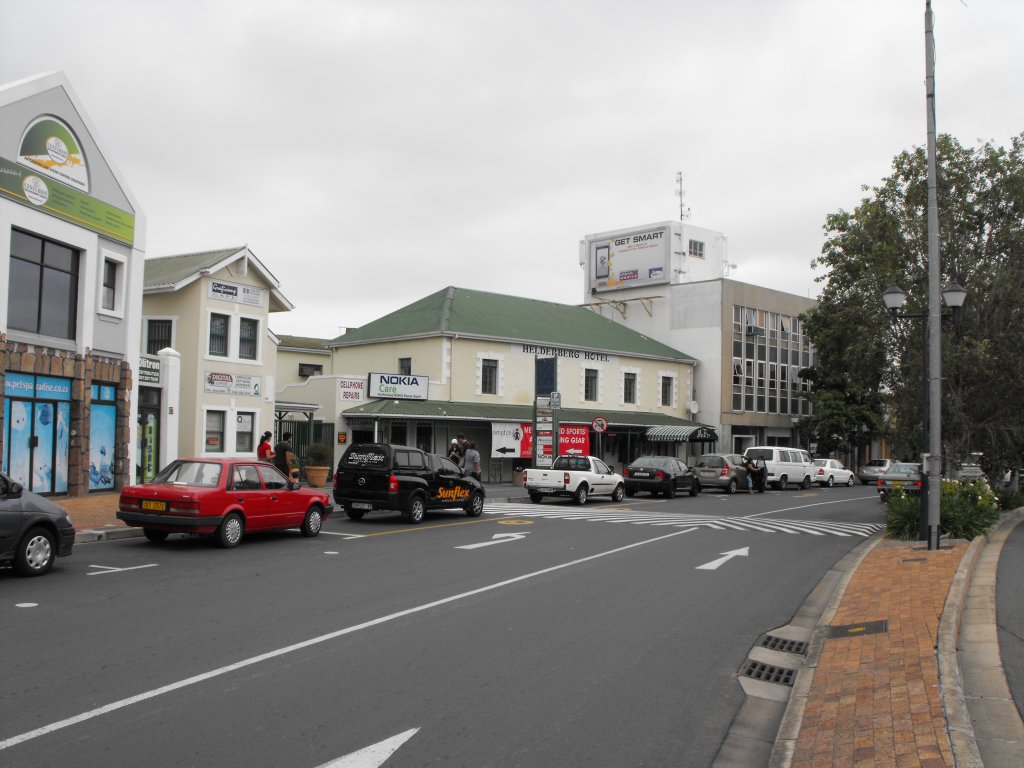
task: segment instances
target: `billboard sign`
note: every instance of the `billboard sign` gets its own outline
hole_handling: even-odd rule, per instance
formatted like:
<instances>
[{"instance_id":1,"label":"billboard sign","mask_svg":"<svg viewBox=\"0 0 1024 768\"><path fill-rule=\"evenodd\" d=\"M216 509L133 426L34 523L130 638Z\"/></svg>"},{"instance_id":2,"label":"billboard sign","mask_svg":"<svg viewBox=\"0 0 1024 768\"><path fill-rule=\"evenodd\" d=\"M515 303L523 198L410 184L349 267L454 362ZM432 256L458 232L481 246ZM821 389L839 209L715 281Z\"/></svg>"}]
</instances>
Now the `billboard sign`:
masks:
<instances>
[{"instance_id":1,"label":"billboard sign","mask_svg":"<svg viewBox=\"0 0 1024 768\"><path fill-rule=\"evenodd\" d=\"M512 458L533 459L533 425L528 423L511 423L491 422L492 436L491 458ZM590 431L587 425L559 425L559 455L573 454L578 455L590 455ZM550 457L552 444L550 438L542 446Z\"/></svg>"},{"instance_id":2,"label":"billboard sign","mask_svg":"<svg viewBox=\"0 0 1024 768\"><path fill-rule=\"evenodd\" d=\"M372 398L424 400L428 399L429 377L422 375L411 375L384 373L369 373L367 396Z\"/></svg>"},{"instance_id":3,"label":"billboard sign","mask_svg":"<svg viewBox=\"0 0 1024 768\"><path fill-rule=\"evenodd\" d=\"M670 254L671 232L669 225L639 230L627 231L587 241L591 289L598 292L622 289L653 284L664 284L670 282Z\"/></svg>"}]
</instances>

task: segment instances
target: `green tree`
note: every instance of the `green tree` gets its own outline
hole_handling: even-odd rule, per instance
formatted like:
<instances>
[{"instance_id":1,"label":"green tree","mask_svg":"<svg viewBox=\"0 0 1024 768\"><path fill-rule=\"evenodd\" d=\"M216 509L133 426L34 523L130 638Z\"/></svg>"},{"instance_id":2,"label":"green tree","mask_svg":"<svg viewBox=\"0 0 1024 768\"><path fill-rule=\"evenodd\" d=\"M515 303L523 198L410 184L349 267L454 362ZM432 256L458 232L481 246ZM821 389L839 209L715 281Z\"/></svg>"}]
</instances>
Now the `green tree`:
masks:
<instances>
[{"instance_id":1,"label":"green tree","mask_svg":"<svg viewBox=\"0 0 1024 768\"><path fill-rule=\"evenodd\" d=\"M855 446L888 432L901 452L917 454L927 449L923 428L924 320L891 321L880 298L886 287L895 283L909 294L905 312L927 312L927 165L924 147L900 153L893 161L892 173L877 186L862 188L866 194L853 212L841 211L827 216L823 252L811 265L826 270L818 280L824 284L818 307L804 315L805 330L817 349L816 365L804 373L811 381L815 413L810 425L821 439L834 435ZM959 316L943 325L943 441L945 458L952 460L978 450L984 454L983 466L991 473L1024 463L1024 411L1018 391L1024 379L1024 190L1024 132L1005 148L986 143L976 148L965 147L946 134L937 141L938 196L943 284L955 281L967 288L969 298Z\"/></svg>"}]
</instances>

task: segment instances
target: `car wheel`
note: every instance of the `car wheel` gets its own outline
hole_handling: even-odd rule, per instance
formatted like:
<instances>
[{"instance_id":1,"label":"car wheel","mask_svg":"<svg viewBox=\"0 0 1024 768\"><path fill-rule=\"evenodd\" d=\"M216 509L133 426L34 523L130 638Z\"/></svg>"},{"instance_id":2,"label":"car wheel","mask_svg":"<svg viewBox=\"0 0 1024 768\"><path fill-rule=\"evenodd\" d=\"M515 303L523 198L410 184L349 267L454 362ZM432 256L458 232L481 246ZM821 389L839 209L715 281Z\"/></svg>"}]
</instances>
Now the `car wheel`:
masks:
<instances>
[{"instance_id":1,"label":"car wheel","mask_svg":"<svg viewBox=\"0 0 1024 768\"><path fill-rule=\"evenodd\" d=\"M53 534L43 528L35 527L26 532L19 543L15 555L15 567L19 573L25 576L37 576L45 574L52 566L55 555L55 542Z\"/></svg>"},{"instance_id":2,"label":"car wheel","mask_svg":"<svg viewBox=\"0 0 1024 768\"><path fill-rule=\"evenodd\" d=\"M465 508L466 514L471 517L479 517L482 513L484 505L484 498L482 494L478 492L473 492Z\"/></svg>"},{"instance_id":3,"label":"car wheel","mask_svg":"<svg viewBox=\"0 0 1024 768\"><path fill-rule=\"evenodd\" d=\"M589 490L586 483L581 483L578 487L574 494L574 500L576 504L581 505L586 504L589 494Z\"/></svg>"},{"instance_id":4,"label":"car wheel","mask_svg":"<svg viewBox=\"0 0 1024 768\"><path fill-rule=\"evenodd\" d=\"M674 480L670 480L667 485L665 489L664 494L666 498L674 498L676 494L676 489Z\"/></svg>"},{"instance_id":5,"label":"car wheel","mask_svg":"<svg viewBox=\"0 0 1024 768\"><path fill-rule=\"evenodd\" d=\"M151 542L158 543L165 541L169 534L168 531L149 528L144 528L143 531L145 538Z\"/></svg>"},{"instance_id":6,"label":"car wheel","mask_svg":"<svg viewBox=\"0 0 1024 768\"><path fill-rule=\"evenodd\" d=\"M307 511L300 530L303 536L308 537L315 537L320 533L323 522L323 509L318 505L314 505Z\"/></svg>"},{"instance_id":7,"label":"car wheel","mask_svg":"<svg viewBox=\"0 0 1024 768\"><path fill-rule=\"evenodd\" d=\"M365 513L363 510L358 510L351 508L353 507L346 506L344 510L348 518L352 520L357 521L362 519Z\"/></svg>"},{"instance_id":8,"label":"car wheel","mask_svg":"<svg viewBox=\"0 0 1024 768\"><path fill-rule=\"evenodd\" d=\"M780 490L786 490L788 486L788 478L786 475L782 475L779 480L776 487Z\"/></svg>"},{"instance_id":9,"label":"car wheel","mask_svg":"<svg viewBox=\"0 0 1024 768\"><path fill-rule=\"evenodd\" d=\"M805 476L800 483L800 487L805 490L811 487L812 483L810 476ZM830 477L829 483L830 488L832 484L832 480Z\"/></svg>"},{"instance_id":10,"label":"car wheel","mask_svg":"<svg viewBox=\"0 0 1024 768\"><path fill-rule=\"evenodd\" d=\"M727 486L725 490L727 494L731 495L736 493L737 489L737 483L735 478L730 478Z\"/></svg>"},{"instance_id":11,"label":"car wheel","mask_svg":"<svg viewBox=\"0 0 1024 768\"><path fill-rule=\"evenodd\" d=\"M223 548L231 548L237 546L240 542L242 538L244 530L244 524L241 517L237 513L233 512L227 515L215 534L217 543Z\"/></svg>"},{"instance_id":12,"label":"car wheel","mask_svg":"<svg viewBox=\"0 0 1024 768\"><path fill-rule=\"evenodd\" d=\"M532 502L536 504L541 503L543 499L543 495L541 493L534 491L530 491L529 496Z\"/></svg>"},{"instance_id":13,"label":"car wheel","mask_svg":"<svg viewBox=\"0 0 1024 768\"><path fill-rule=\"evenodd\" d=\"M854 476L851 474L848 478L847 482L847 486L849 487L853 487L854 485Z\"/></svg>"},{"instance_id":14,"label":"car wheel","mask_svg":"<svg viewBox=\"0 0 1024 768\"><path fill-rule=\"evenodd\" d=\"M617 503L622 501L624 496L624 488L622 484L618 484L614 489L611 497L613 501Z\"/></svg>"},{"instance_id":15,"label":"car wheel","mask_svg":"<svg viewBox=\"0 0 1024 768\"><path fill-rule=\"evenodd\" d=\"M701 487L698 482L694 481L691 486L689 490L689 494L692 498L701 492Z\"/></svg>"},{"instance_id":16,"label":"car wheel","mask_svg":"<svg viewBox=\"0 0 1024 768\"><path fill-rule=\"evenodd\" d=\"M637 491L633 488L629 488L625 489L625 495L631 498L635 496L636 492Z\"/></svg>"},{"instance_id":17,"label":"car wheel","mask_svg":"<svg viewBox=\"0 0 1024 768\"><path fill-rule=\"evenodd\" d=\"M834 487L834 478L833 476L829 476L825 484L828 488Z\"/></svg>"},{"instance_id":18,"label":"car wheel","mask_svg":"<svg viewBox=\"0 0 1024 768\"><path fill-rule=\"evenodd\" d=\"M420 523L423 519L425 511L425 504L422 496L415 495L410 499L405 516L408 521L416 524Z\"/></svg>"}]
</instances>

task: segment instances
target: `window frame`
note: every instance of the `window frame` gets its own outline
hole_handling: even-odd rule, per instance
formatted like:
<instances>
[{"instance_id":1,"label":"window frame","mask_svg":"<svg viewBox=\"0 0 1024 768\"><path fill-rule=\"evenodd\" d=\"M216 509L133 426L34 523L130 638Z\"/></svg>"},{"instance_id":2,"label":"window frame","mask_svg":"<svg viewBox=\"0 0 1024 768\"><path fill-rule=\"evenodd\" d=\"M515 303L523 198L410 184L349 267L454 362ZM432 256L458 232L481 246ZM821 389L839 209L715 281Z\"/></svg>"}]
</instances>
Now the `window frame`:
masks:
<instances>
[{"instance_id":1,"label":"window frame","mask_svg":"<svg viewBox=\"0 0 1024 768\"><path fill-rule=\"evenodd\" d=\"M101 250L99 258L99 276L97 282L97 306L96 310L98 314L123 320L125 313L125 306L127 271L127 257L111 251ZM107 290L107 266L114 266L114 277L113 284L110 288L112 292L112 307L106 307L104 303Z\"/></svg>"},{"instance_id":2,"label":"window frame","mask_svg":"<svg viewBox=\"0 0 1024 768\"><path fill-rule=\"evenodd\" d=\"M144 344L145 354L156 356L160 350L150 351L150 348L153 337L151 335L151 323L167 323L169 328L168 343L160 347L160 349L167 347L174 348L175 318L169 317L143 317L145 331Z\"/></svg>"},{"instance_id":3,"label":"window frame","mask_svg":"<svg viewBox=\"0 0 1024 768\"><path fill-rule=\"evenodd\" d=\"M584 368L583 373L583 402L599 402L600 388L600 373L598 368ZM588 388L592 383L592 397L588 395Z\"/></svg>"},{"instance_id":4,"label":"window frame","mask_svg":"<svg viewBox=\"0 0 1024 768\"><path fill-rule=\"evenodd\" d=\"M204 439L202 455L211 455L222 456L227 454L226 437L227 413L227 409L210 408L208 409L204 408L203 412L204 428ZM210 416L219 414L221 420L219 433L215 430L210 430ZM220 444L219 450L211 450L209 441L212 433L214 436L219 434Z\"/></svg>"},{"instance_id":5,"label":"window frame","mask_svg":"<svg viewBox=\"0 0 1024 768\"><path fill-rule=\"evenodd\" d=\"M88 263L86 249L56 240L19 227L11 227L9 244L7 325L8 330L72 342L78 341L79 325L79 314L81 307L83 265ZM12 312L11 295L21 293L13 278L15 261L20 265L27 265L35 271L34 328L25 328L14 324L14 318L21 312ZM46 276L56 274L70 276L69 301L60 300L47 302L45 293L47 284ZM60 335L44 331L43 306L67 308L67 313L62 319L65 327ZM37 260L14 253L13 242L16 235L32 239L39 244ZM68 249L72 258L72 265L68 268L47 262L47 244L59 248Z\"/></svg>"},{"instance_id":6,"label":"window frame","mask_svg":"<svg viewBox=\"0 0 1024 768\"><path fill-rule=\"evenodd\" d=\"M210 311L208 319L207 350L208 356L220 359L229 358L231 349L231 315ZM214 322L222 317L225 322L225 327L223 335L223 339L224 353L213 351L214 331ZM222 334L217 334L216 338L220 339Z\"/></svg>"},{"instance_id":7,"label":"window frame","mask_svg":"<svg viewBox=\"0 0 1024 768\"><path fill-rule=\"evenodd\" d=\"M493 395L498 395L499 360L494 358L481 357L480 394Z\"/></svg>"},{"instance_id":8,"label":"window frame","mask_svg":"<svg viewBox=\"0 0 1024 768\"><path fill-rule=\"evenodd\" d=\"M638 397L638 374L634 371L623 371L623 376L622 380L623 390L622 392L623 404L636 405Z\"/></svg>"},{"instance_id":9,"label":"window frame","mask_svg":"<svg viewBox=\"0 0 1024 768\"><path fill-rule=\"evenodd\" d=\"M412 375L412 357L398 357L398 375Z\"/></svg>"},{"instance_id":10,"label":"window frame","mask_svg":"<svg viewBox=\"0 0 1024 768\"><path fill-rule=\"evenodd\" d=\"M244 316L239 316L237 325L238 327L238 342L237 355L238 359L253 362L260 360L260 334L261 322L259 318ZM251 340L247 338L243 339L243 328L253 326L252 336ZM252 343L252 355L243 355L243 341L247 344Z\"/></svg>"}]
</instances>

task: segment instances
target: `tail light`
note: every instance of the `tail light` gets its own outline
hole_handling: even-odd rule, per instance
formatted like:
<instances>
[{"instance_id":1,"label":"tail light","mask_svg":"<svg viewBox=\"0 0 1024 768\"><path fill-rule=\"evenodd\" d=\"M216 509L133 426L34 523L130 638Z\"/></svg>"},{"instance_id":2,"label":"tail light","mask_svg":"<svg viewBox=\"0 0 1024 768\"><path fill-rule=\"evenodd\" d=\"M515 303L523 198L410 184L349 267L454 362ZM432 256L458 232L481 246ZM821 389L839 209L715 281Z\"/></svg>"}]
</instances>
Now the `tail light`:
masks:
<instances>
[{"instance_id":1,"label":"tail light","mask_svg":"<svg viewBox=\"0 0 1024 768\"><path fill-rule=\"evenodd\" d=\"M664 480L666 476L665 476L664 472L660 471L660 470L656 472L655 479L660 480Z\"/></svg>"},{"instance_id":2,"label":"tail light","mask_svg":"<svg viewBox=\"0 0 1024 768\"><path fill-rule=\"evenodd\" d=\"M876 481L876 484L879 486L884 486L885 482L881 479L880 479Z\"/></svg>"},{"instance_id":3,"label":"tail light","mask_svg":"<svg viewBox=\"0 0 1024 768\"><path fill-rule=\"evenodd\" d=\"M570 476L568 472L563 473L563 485L568 486L570 482Z\"/></svg>"},{"instance_id":4,"label":"tail light","mask_svg":"<svg viewBox=\"0 0 1024 768\"><path fill-rule=\"evenodd\" d=\"M923 484L922 481L918 480L914 482L915 487L922 487Z\"/></svg>"},{"instance_id":5,"label":"tail light","mask_svg":"<svg viewBox=\"0 0 1024 768\"><path fill-rule=\"evenodd\" d=\"M140 500L137 498L121 496L119 503L119 509L123 511L135 511L140 509Z\"/></svg>"},{"instance_id":6,"label":"tail light","mask_svg":"<svg viewBox=\"0 0 1024 768\"><path fill-rule=\"evenodd\" d=\"M823 468L819 468L817 474L820 475L824 475L824 471Z\"/></svg>"},{"instance_id":7,"label":"tail light","mask_svg":"<svg viewBox=\"0 0 1024 768\"><path fill-rule=\"evenodd\" d=\"M176 514L197 515L199 512L199 501L176 501L170 503L168 509L169 513Z\"/></svg>"},{"instance_id":8,"label":"tail light","mask_svg":"<svg viewBox=\"0 0 1024 768\"><path fill-rule=\"evenodd\" d=\"M398 493L399 489L399 484L397 479L395 475L391 474L388 479L388 494Z\"/></svg>"},{"instance_id":9,"label":"tail light","mask_svg":"<svg viewBox=\"0 0 1024 768\"><path fill-rule=\"evenodd\" d=\"M623 478L625 478L630 476L629 469L627 468L623 468L622 474Z\"/></svg>"},{"instance_id":10,"label":"tail light","mask_svg":"<svg viewBox=\"0 0 1024 768\"><path fill-rule=\"evenodd\" d=\"M731 467L729 465L725 465L721 470L720 472L720 476L725 477L729 475L731 471Z\"/></svg>"}]
</instances>

